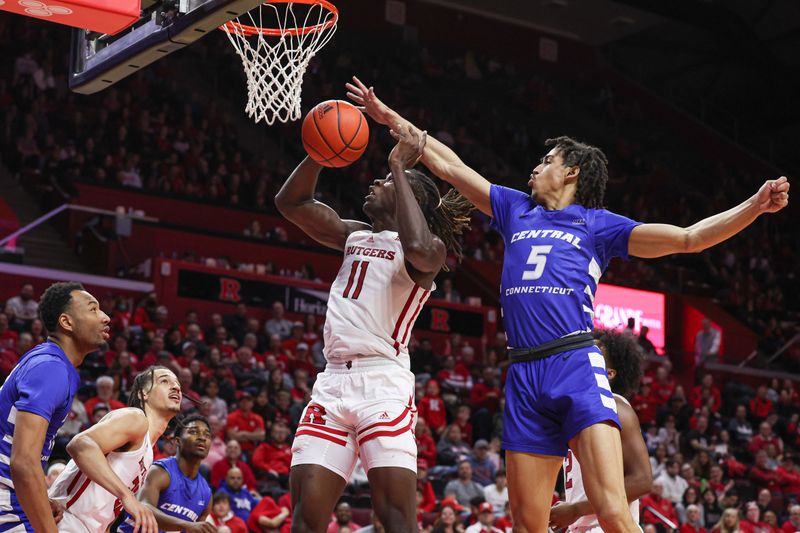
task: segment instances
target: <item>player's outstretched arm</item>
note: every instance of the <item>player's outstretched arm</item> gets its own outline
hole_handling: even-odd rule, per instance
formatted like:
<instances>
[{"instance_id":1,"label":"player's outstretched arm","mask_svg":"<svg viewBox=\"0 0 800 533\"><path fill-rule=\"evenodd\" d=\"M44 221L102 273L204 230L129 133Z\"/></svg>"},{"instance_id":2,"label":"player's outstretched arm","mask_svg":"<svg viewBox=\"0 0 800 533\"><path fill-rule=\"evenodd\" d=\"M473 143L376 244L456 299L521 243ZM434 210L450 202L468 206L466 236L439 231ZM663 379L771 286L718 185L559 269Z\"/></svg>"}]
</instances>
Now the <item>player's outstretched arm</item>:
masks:
<instances>
[{"instance_id":1,"label":"player's outstretched arm","mask_svg":"<svg viewBox=\"0 0 800 533\"><path fill-rule=\"evenodd\" d=\"M10 470L16 493L22 507L34 530L38 532L56 533L58 531L48 498L46 481L41 465L41 452L43 448L49 421L41 416L23 411L17 411L10 461Z\"/></svg>"},{"instance_id":2,"label":"player's outstretched arm","mask_svg":"<svg viewBox=\"0 0 800 533\"><path fill-rule=\"evenodd\" d=\"M351 220L342 220L332 208L314 198L318 176L323 167L307 156L296 168L286 181L275 198L275 205L282 215L319 243L334 249L343 250L348 236L354 231L369 229L369 225L362 222Z\"/></svg>"},{"instance_id":3,"label":"player's outstretched arm","mask_svg":"<svg viewBox=\"0 0 800 533\"><path fill-rule=\"evenodd\" d=\"M395 217L398 225L398 231L405 258L420 273L438 273L445 261L446 251L444 243L437 237L432 234L422 210L415 197L405 171L414 164L424 150L427 134L418 135L415 129L409 126L405 131L391 131L398 143L389 155L389 164L396 191Z\"/></svg>"},{"instance_id":4,"label":"player's outstretched arm","mask_svg":"<svg viewBox=\"0 0 800 533\"><path fill-rule=\"evenodd\" d=\"M107 454L128 445L139 446L148 431L148 422L142 410L135 408L123 408L111 412L93 426L75 436L67 446L67 451L84 474L116 497L135 521L134 533L157 533L158 526L151 510L137 500L132 492L112 469L106 458Z\"/></svg>"},{"instance_id":5,"label":"player's outstretched arm","mask_svg":"<svg viewBox=\"0 0 800 533\"><path fill-rule=\"evenodd\" d=\"M167 531L185 531L193 533L212 533L217 531L213 524L204 521L204 516L199 518L197 522L192 522L168 515L158 509L158 501L162 492L166 491L169 487L171 481L169 473L162 468L154 465L148 472L143 489L139 492L139 500L145 504L153 513L160 529Z\"/></svg>"},{"instance_id":6,"label":"player's outstretched arm","mask_svg":"<svg viewBox=\"0 0 800 533\"><path fill-rule=\"evenodd\" d=\"M491 217L490 189L491 183L478 173L465 164L450 148L433 137L428 136L426 146L420 161L436 176L452 185L478 209ZM353 83L346 84L348 97L361 106L364 111L375 121L389 127L395 131L406 131L409 126L414 128L420 136L422 131L378 99L372 87L366 87L357 77L353 77Z\"/></svg>"},{"instance_id":7,"label":"player's outstretched arm","mask_svg":"<svg viewBox=\"0 0 800 533\"><path fill-rule=\"evenodd\" d=\"M697 253L724 241L748 227L759 215L766 213L775 213L788 205L790 182L783 176L778 179L766 181L755 195L733 208L700 221L686 228L665 224L642 224L632 230L629 241L629 254L637 257L652 258L679 253Z\"/></svg>"}]
</instances>

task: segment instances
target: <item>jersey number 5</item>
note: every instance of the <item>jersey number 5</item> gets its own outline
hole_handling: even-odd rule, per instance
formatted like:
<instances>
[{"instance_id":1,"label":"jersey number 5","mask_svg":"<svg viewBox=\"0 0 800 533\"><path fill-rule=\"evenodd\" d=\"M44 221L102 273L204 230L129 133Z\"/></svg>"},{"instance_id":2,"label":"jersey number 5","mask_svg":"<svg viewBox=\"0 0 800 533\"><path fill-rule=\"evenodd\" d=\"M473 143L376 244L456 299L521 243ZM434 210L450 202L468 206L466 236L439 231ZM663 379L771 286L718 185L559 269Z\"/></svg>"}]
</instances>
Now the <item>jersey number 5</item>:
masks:
<instances>
[{"instance_id":1,"label":"jersey number 5","mask_svg":"<svg viewBox=\"0 0 800 533\"><path fill-rule=\"evenodd\" d=\"M354 261L352 264L347 284L344 290L343 295L344 298L358 299L361 292L369 264L369 261ZM355 281L357 276L357 283Z\"/></svg>"},{"instance_id":2,"label":"jersey number 5","mask_svg":"<svg viewBox=\"0 0 800 533\"><path fill-rule=\"evenodd\" d=\"M533 270L527 270L523 271L522 278L524 280L537 280L542 276L547 260L547 255L552 249L553 245L535 245L531 247L531 251L526 264L535 266Z\"/></svg>"}]
</instances>

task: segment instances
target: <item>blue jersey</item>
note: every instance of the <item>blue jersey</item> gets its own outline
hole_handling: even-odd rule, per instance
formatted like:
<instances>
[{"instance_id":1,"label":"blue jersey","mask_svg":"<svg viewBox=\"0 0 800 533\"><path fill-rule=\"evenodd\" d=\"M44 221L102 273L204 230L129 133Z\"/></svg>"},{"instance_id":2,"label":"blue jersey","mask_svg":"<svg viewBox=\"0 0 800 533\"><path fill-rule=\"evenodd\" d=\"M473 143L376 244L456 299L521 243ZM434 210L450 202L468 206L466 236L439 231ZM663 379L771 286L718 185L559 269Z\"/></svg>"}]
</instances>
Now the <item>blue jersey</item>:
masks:
<instances>
[{"instance_id":1,"label":"blue jersey","mask_svg":"<svg viewBox=\"0 0 800 533\"><path fill-rule=\"evenodd\" d=\"M74 396L80 386L80 378L76 369L59 346L52 342L45 342L35 347L24 355L12 371L0 389L0 492L5 493L10 500L10 508L0 505L0 531L19 526L30 527L13 490L9 463L14 436L17 413L21 411L33 413L49 421L41 455L42 468L44 469L53 449L56 433L63 424L70 412ZM1 494L0 498L7 498Z\"/></svg>"},{"instance_id":2,"label":"blue jersey","mask_svg":"<svg viewBox=\"0 0 800 533\"><path fill-rule=\"evenodd\" d=\"M197 522L211 501L212 493L207 481L199 474L192 480L180 470L176 456L153 462L153 468L159 467L164 469L170 476L170 483L168 488L160 494L158 501L158 509L167 515L191 522ZM127 514L119 528L120 532L129 533L133 531L134 524Z\"/></svg>"},{"instance_id":3,"label":"blue jersey","mask_svg":"<svg viewBox=\"0 0 800 533\"><path fill-rule=\"evenodd\" d=\"M601 275L612 257L628 258L628 242L631 231L639 223L603 209L590 209L574 204L560 210L547 210L536 204L527 193L492 184L490 194L493 217L492 225L504 237L505 249L501 285L501 305L509 346L519 348L534 347L573 333L592 330L594 296Z\"/></svg>"}]
</instances>

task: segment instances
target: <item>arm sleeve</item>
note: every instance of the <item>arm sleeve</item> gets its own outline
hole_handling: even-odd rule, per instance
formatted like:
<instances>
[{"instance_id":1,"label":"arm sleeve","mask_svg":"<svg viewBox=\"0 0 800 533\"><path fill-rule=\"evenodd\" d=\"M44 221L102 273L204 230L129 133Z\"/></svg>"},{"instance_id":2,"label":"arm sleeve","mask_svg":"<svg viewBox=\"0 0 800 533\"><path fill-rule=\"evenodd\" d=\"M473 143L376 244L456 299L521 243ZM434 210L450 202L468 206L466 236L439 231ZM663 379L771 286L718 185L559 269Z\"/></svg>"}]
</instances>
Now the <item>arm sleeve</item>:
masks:
<instances>
[{"instance_id":1,"label":"arm sleeve","mask_svg":"<svg viewBox=\"0 0 800 533\"><path fill-rule=\"evenodd\" d=\"M18 410L32 413L40 416L50 421L55 411L66 403L70 394L70 380L63 362L55 361L43 361L28 368L25 373L18 381L17 385L20 397L14 405Z\"/></svg>"},{"instance_id":2,"label":"arm sleeve","mask_svg":"<svg viewBox=\"0 0 800 533\"><path fill-rule=\"evenodd\" d=\"M595 251L597 255L601 260L603 271L607 266L609 261L614 257L620 257L627 260L629 256L628 251L629 238L632 230L641 223L603 209L597 209L595 213L593 228Z\"/></svg>"},{"instance_id":3,"label":"arm sleeve","mask_svg":"<svg viewBox=\"0 0 800 533\"><path fill-rule=\"evenodd\" d=\"M523 192L498 185L492 184L490 190L490 200L493 216L491 226L503 235L505 235L505 231L508 226L511 214L515 211L515 207L521 203L527 202L531 202L530 197Z\"/></svg>"}]
</instances>

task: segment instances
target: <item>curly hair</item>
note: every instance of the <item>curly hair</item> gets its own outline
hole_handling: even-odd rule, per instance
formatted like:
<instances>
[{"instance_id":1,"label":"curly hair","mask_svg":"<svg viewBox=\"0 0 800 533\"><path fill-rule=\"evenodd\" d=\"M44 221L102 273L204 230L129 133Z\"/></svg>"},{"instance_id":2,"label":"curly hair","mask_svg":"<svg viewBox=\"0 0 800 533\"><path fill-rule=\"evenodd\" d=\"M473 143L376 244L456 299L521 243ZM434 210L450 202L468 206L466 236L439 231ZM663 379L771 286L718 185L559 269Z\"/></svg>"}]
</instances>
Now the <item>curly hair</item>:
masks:
<instances>
[{"instance_id":1,"label":"curly hair","mask_svg":"<svg viewBox=\"0 0 800 533\"><path fill-rule=\"evenodd\" d=\"M628 398L637 392L642 375L643 351L635 337L627 333L617 331L600 329L593 332L593 336L605 352L609 368L613 368L616 372L616 376L611 383L612 391L624 397Z\"/></svg>"},{"instance_id":2,"label":"curly hair","mask_svg":"<svg viewBox=\"0 0 800 533\"><path fill-rule=\"evenodd\" d=\"M470 224L470 215L475 208L473 204L454 189L450 189L445 195L441 196L437 187L433 180L425 174L412 168L405 171L415 197L428 223L430 231L441 239L449 253L455 255L460 262L463 256L461 243L458 238ZM443 270L449 270L445 265Z\"/></svg>"},{"instance_id":3,"label":"curly hair","mask_svg":"<svg viewBox=\"0 0 800 533\"><path fill-rule=\"evenodd\" d=\"M175 424L172 434L175 437L182 438L184 432L188 427L188 426L194 422L200 422L206 425L209 430L211 430L211 425L207 418L198 414L192 414L179 418Z\"/></svg>"},{"instance_id":4,"label":"curly hair","mask_svg":"<svg viewBox=\"0 0 800 533\"><path fill-rule=\"evenodd\" d=\"M604 198L608 177L607 165L608 161L603 151L598 148L575 140L567 136L560 136L545 140L545 147L555 147L562 158L564 166L577 166L580 170L577 183L575 202L587 208L604 208Z\"/></svg>"},{"instance_id":5,"label":"curly hair","mask_svg":"<svg viewBox=\"0 0 800 533\"><path fill-rule=\"evenodd\" d=\"M144 411L144 407L145 401L143 397L143 393L150 392L153 388L155 383L154 380L156 370L167 370L172 372L169 368L159 365L153 365L143 372L139 374L134 378L128 401L128 406L138 408Z\"/></svg>"},{"instance_id":6,"label":"curly hair","mask_svg":"<svg viewBox=\"0 0 800 533\"><path fill-rule=\"evenodd\" d=\"M70 306L73 291L84 291L85 289L82 284L75 282L57 282L48 287L43 294L40 300L38 310L40 319L49 333L56 333L58 326L58 319L66 310Z\"/></svg>"}]
</instances>

